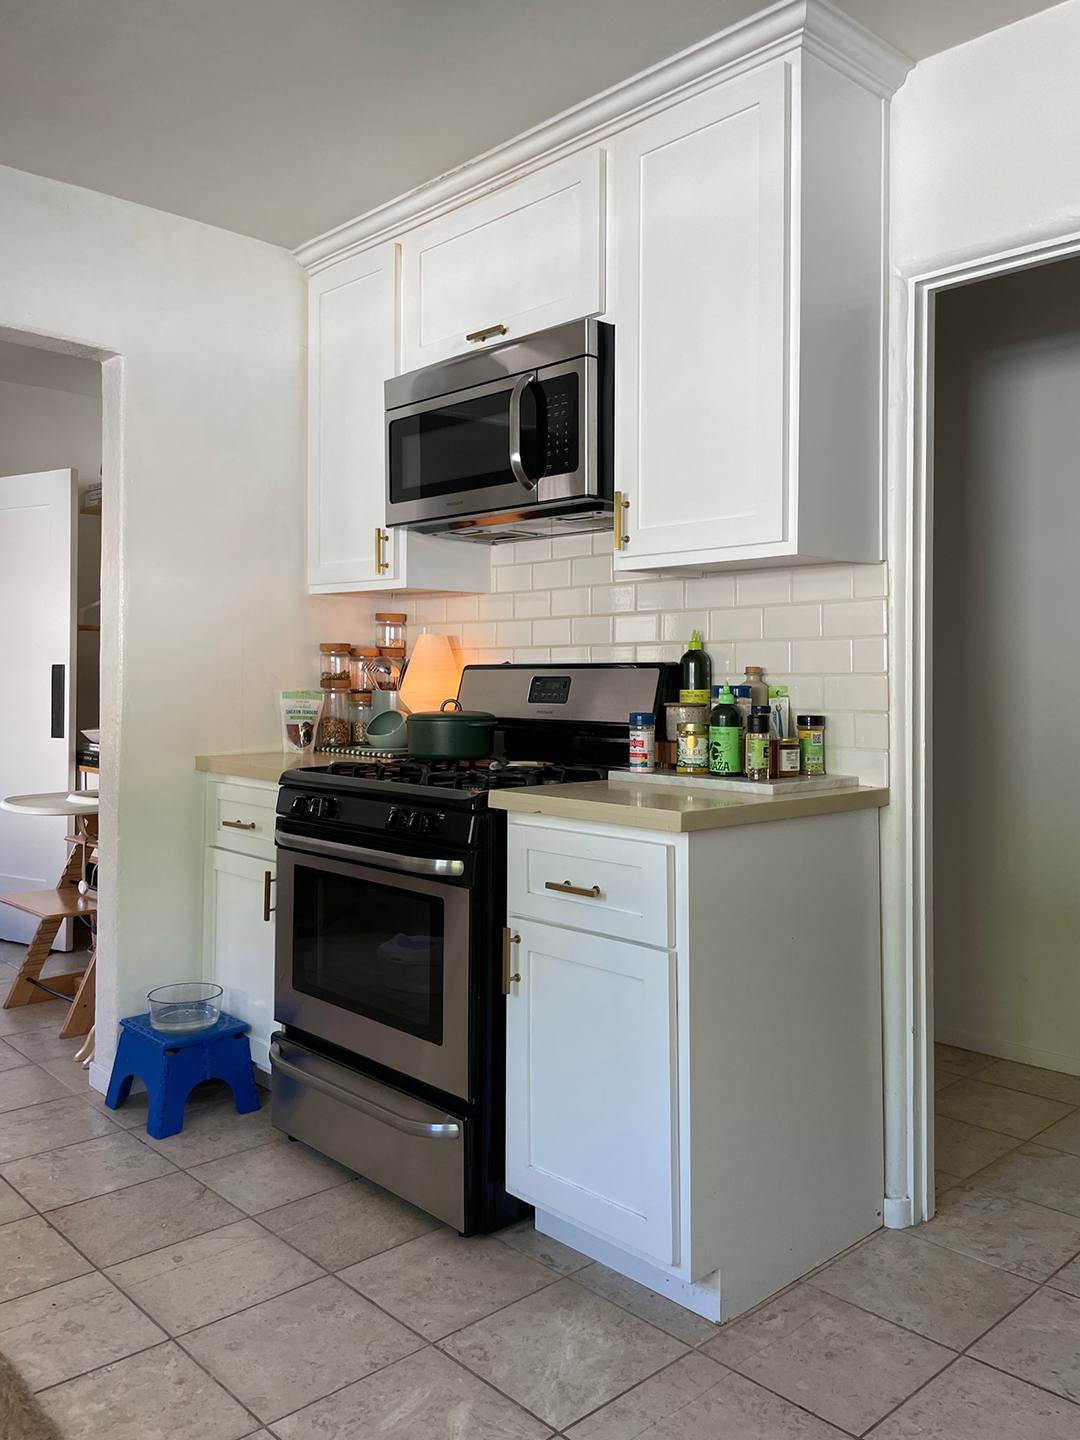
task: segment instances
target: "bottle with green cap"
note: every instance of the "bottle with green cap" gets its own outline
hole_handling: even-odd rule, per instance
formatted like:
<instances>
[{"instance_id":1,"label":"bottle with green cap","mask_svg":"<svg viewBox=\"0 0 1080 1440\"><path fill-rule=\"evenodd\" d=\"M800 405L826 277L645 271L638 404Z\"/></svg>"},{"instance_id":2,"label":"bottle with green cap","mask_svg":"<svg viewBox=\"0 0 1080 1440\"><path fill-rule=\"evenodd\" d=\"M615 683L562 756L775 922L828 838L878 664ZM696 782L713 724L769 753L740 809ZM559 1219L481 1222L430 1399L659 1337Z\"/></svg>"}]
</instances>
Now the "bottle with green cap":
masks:
<instances>
[{"instance_id":1,"label":"bottle with green cap","mask_svg":"<svg viewBox=\"0 0 1080 1440\"><path fill-rule=\"evenodd\" d=\"M684 705L690 704L709 705L711 693L711 659L703 649L696 629L680 662L681 670L680 703Z\"/></svg>"},{"instance_id":2,"label":"bottle with green cap","mask_svg":"<svg viewBox=\"0 0 1080 1440\"><path fill-rule=\"evenodd\" d=\"M709 768L711 773L723 775L740 775L743 771L743 730L741 717L727 683L712 688L713 704L709 724Z\"/></svg>"}]
</instances>

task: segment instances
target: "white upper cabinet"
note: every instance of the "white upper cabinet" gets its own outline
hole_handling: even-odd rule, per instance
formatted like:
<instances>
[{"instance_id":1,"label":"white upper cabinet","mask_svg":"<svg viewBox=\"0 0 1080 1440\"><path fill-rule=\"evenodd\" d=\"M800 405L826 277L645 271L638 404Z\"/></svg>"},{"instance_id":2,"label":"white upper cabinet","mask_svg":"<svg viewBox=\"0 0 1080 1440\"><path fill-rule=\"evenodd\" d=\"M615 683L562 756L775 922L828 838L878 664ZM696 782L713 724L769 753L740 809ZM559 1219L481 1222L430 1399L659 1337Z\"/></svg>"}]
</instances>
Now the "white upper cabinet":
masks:
<instances>
[{"instance_id":1,"label":"white upper cabinet","mask_svg":"<svg viewBox=\"0 0 1080 1440\"><path fill-rule=\"evenodd\" d=\"M882 171L884 100L801 49L674 104L616 136L611 143L613 252L617 259L609 315L616 325L616 481L628 502L617 569L711 567L790 560L874 560L881 555L882 377L884 294Z\"/></svg>"},{"instance_id":2,"label":"white upper cabinet","mask_svg":"<svg viewBox=\"0 0 1080 1440\"><path fill-rule=\"evenodd\" d=\"M566 158L418 227L402 238L402 370L406 372L452 356L601 312L604 306L603 151L593 148Z\"/></svg>"},{"instance_id":3,"label":"white upper cabinet","mask_svg":"<svg viewBox=\"0 0 1080 1440\"><path fill-rule=\"evenodd\" d=\"M308 584L314 593L362 592L410 588L486 592L490 587L490 556L480 547L385 528L384 381L397 373L398 299L398 245L390 241L336 263L312 276L309 287L308 492Z\"/></svg>"}]
</instances>

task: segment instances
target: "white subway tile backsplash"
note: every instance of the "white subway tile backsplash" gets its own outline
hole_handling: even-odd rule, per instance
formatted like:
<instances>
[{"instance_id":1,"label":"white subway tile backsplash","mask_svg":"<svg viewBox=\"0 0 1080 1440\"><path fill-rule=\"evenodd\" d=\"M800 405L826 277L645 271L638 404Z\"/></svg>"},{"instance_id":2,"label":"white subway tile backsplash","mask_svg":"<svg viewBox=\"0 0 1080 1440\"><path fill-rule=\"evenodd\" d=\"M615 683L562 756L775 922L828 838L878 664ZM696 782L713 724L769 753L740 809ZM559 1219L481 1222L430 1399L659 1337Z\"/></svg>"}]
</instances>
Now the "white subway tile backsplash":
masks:
<instances>
[{"instance_id":1,"label":"white subway tile backsplash","mask_svg":"<svg viewBox=\"0 0 1080 1440\"><path fill-rule=\"evenodd\" d=\"M634 645L602 645L592 647L592 657L595 662L620 663L633 661L638 657Z\"/></svg>"},{"instance_id":2,"label":"white subway tile backsplash","mask_svg":"<svg viewBox=\"0 0 1080 1440\"><path fill-rule=\"evenodd\" d=\"M551 592L551 614L555 616L580 616L589 614L591 593L587 587L580 587Z\"/></svg>"},{"instance_id":3,"label":"white subway tile backsplash","mask_svg":"<svg viewBox=\"0 0 1080 1440\"><path fill-rule=\"evenodd\" d=\"M873 713L854 714L854 744L859 748L887 749L889 744L889 722L887 714Z\"/></svg>"},{"instance_id":4,"label":"white subway tile backsplash","mask_svg":"<svg viewBox=\"0 0 1080 1440\"><path fill-rule=\"evenodd\" d=\"M452 622L462 622L476 620L478 613L478 595L452 595L445 600L446 612L445 618Z\"/></svg>"},{"instance_id":5,"label":"white subway tile backsplash","mask_svg":"<svg viewBox=\"0 0 1080 1440\"><path fill-rule=\"evenodd\" d=\"M558 537L551 541L551 553L553 558L570 558L590 555L593 551L591 534Z\"/></svg>"},{"instance_id":6,"label":"white subway tile backsplash","mask_svg":"<svg viewBox=\"0 0 1080 1440\"><path fill-rule=\"evenodd\" d=\"M532 629L533 645L561 646L571 644L571 618L534 619Z\"/></svg>"},{"instance_id":7,"label":"white subway tile backsplash","mask_svg":"<svg viewBox=\"0 0 1080 1440\"><path fill-rule=\"evenodd\" d=\"M610 644L613 637L613 619L609 616L584 616L572 618L572 642L576 645L598 646Z\"/></svg>"},{"instance_id":8,"label":"white subway tile backsplash","mask_svg":"<svg viewBox=\"0 0 1080 1440\"><path fill-rule=\"evenodd\" d=\"M796 602L851 599L853 591L852 567L848 565L832 566L809 566L796 568L792 572L792 600Z\"/></svg>"},{"instance_id":9,"label":"white subway tile backsplash","mask_svg":"<svg viewBox=\"0 0 1080 1440\"><path fill-rule=\"evenodd\" d=\"M832 749L851 749L855 744L855 716L848 713L839 713L827 717L827 725L826 736L828 746Z\"/></svg>"},{"instance_id":10,"label":"white subway tile backsplash","mask_svg":"<svg viewBox=\"0 0 1080 1440\"><path fill-rule=\"evenodd\" d=\"M550 589L569 586L571 582L571 561L567 559L561 559L544 562L533 566L533 584L536 589Z\"/></svg>"},{"instance_id":11,"label":"white subway tile backsplash","mask_svg":"<svg viewBox=\"0 0 1080 1440\"><path fill-rule=\"evenodd\" d=\"M647 662L677 663L682 653L682 646L675 644L658 644L654 645L637 645L635 652L635 657L638 661Z\"/></svg>"},{"instance_id":12,"label":"white subway tile backsplash","mask_svg":"<svg viewBox=\"0 0 1080 1440\"><path fill-rule=\"evenodd\" d=\"M515 564L499 569L493 573L497 591L509 591L513 592L531 590L532 586L532 566L524 564Z\"/></svg>"},{"instance_id":13,"label":"white subway tile backsplash","mask_svg":"<svg viewBox=\"0 0 1080 1440\"><path fill-rule=\"evenodd\" d=\"M556 646L551 648L551 662L556 663L564 663L569 664L580 663L585 664L590 663L593 657L588 646Z\"/></svg>"},{"instance_id":14,"label":"white subway tile backsplash","mask_svg":"<svg viewBox=\"0 0 1080 1440\"><path fill-rule=\"evenodd\" d=\"M641 610L681 610L684 606L684 583L680 580L662 580L643 583L636 585L636 609Z\"/></svg>"},{"instance_id":15,"label":"white subway tile backsplash","mask_svg":"<svg viewBox=\"0 0 1080 1440\"><path fill-rule=\"evenodd\" d=\"M523 664L547 664L551 657L549 648L533 647L525 647L514 650L514 663Z\"/></svg>"},{"instance_id":16,"label":"white subway tile backsplash","mask_svg":"<svg viewBox=\"0 0 1080 1440\"><path fill-rule=\"evenodd\" d=\"M601 554L572 560L571 565L572 584L579 586L608 585L612 583L612 558L610 554Z\"/></svg>"},{"instance_id":17,"label":"white subway tile backsplash","mask_svg":"<svg viewBox=\"0 0 1080 1440\"><path fill-rule=\"evenodd\" d=\"M513 597L513 613L515 618L532 619L549 615L551 607L551 593L544 589L522 592L516 592Z\"/></svg>"},{"instance_id":18,"label":"white subway tile backsplash","mask_svg":"<svg viewBox=\"0 0 1080 1440\"><path fill-rule=\"evenodd\" d=\"M516 561L520 563L530 563L550 559L552 554L551 541L546 539L535 539L515 543L513 547Z\"/></svg>"},{"instance_id":19,"label":"white subway tile backsplash","mask_svg":"<svg viewBox=\"0 0 1080 1440\"><path fill-rule=\"evenodd\" d=\"M888 708L888 681L886 676L850 676L825 678L825 710L855 711L860 710L885 712Z\"/></svg>"},{"instance_id":20,"label":"white subway tile backsplash","mask_svg":"<svg viewBox=\"0 0 1080 1440\"><path fill-rule=\"evenodd\" d=\"M496 622L490 621L473 621L462 624L461 629L462 644L472 649L493 648L496 643Z\"/></svg>"},{"instance_id":21,"label":"white subway tile backsplash","mask_svg":"<svg viewBox=\"0 0 1080 1440\"><path fill-rule=\"evenodd\" d=\"M510 621L501 621L496 624L496 642L500 647L509 648L515 648L531 644L531 622L527 620L514 620Z\"/></svg>"},{"instance_id":22,"label":"white subway tile backsplash","mask_svg":"<svg viewBox=\"0 0 1080 1440\"><path fill-rule=\"evenodd\" d=\"M794 640L791 647L791 668L793 673L808 674L847 673L852 670L852 644L850 640L830 639L826 640Z\"/></svg>"},{"instance_id":23,"label":"white subway tile backsplash","mask_svg":"<svg viewBox=\"0 0 1080 1440\"><path fill-rule=\"evenodd\" d=\"M763 612L759 609L736 609L714 611L710 612L709 631L709 638L713 640L730 641L761 638L763 631Z\"/></svg>"},{"instance_id":24,"label":"white subway tile backsplash","mask_svg":"<svg viewBox=\"0 0 1080 1440\"><path fill-rule=\"evenodd\" d=\"M789 571L772 571L765 570L742 573L736 577L736 597L738 606L746 606L789 603L791 596L791 576Z\"/></svg>"},{"instance_id":25,"label":"white subway tile backsplash","mask_svg":"<svg viewBox=\"0 0 1080 1440\"><path fill-rule=\"evenodd\" d=\"M855 638L852 643L852 669L857 673L886 673L888 668L888 638L881 638Z\"/></svg>"},{"instance_id":26,"label":"white subway tile backsplash","mask_svg":"<svg viewBox=\"0 0 1080 1440\"><path fill-rule=\"evenodd\" d=\"M828 636L834 635L855 636L880 636L886 633L887 623L884 599L870 599L836 604L823 605L823 633Z\"/></svg>"},{"instance_id":27,"label":"white subway tile backsplash","mask_svg":"<svg viewBox=\"0 0 1080 1440\"><path fill-rule=\"evenodd\" d=\"M658 616L653 614L616 615L614 622L614 634L616 643L631 643L636 644L654 642L658 639Z\"/></svg>"},{"instance_id":28,"label":"white subway tile backsplash","mask_svg":"<svg viewBox=\"0 0 1080 1440\"><path fill-rule=\"evenodd\" d=\"M799 713L822 713L824 709L824 679L820 677L806 677L791 675L783 680L771 676L767 677L771 683L788 684L791 712L794 718Z\"/></svg>"},{"instance_id":29,"label":"white subway tile backsplash","mask_svg":"<svg viewBox=\"0 0 1080 1440\"><path fill-rule=\"evenodd\" d=\"M512 618L514 612L515 595L511 593L496 593L477 596L477 618L481 620L499 620Z\"/></svg>"},{"instance_id":30,"label":"white subway tile backsplash","mask_svg":"<svg viewBox=\"0 0 1080 1440\"><path fill-rule=\"evenodd\" d=\"M680 611L660 616L660 636L662 641L681 642L684 649L692 634L696 630L700 639L704 642L708 639L709 614L704 611Z\"/></svg>"},{"instance_id":31,"label":"white subway tile backsplash","mask_svg":"<svg viewBox=\"0 0 1080 1440\"><path fill-rule=\"evenodd\" d=\"M413 603L413 609L409 616L410 621L417 625L423 626L441 622L447 619L446 608L447 600L443 597L420 596Z\"/></svg>"},{"instance_id":32,"label":"white subway tile backsplash","mask_svg":"<svg viewBox=\"0 0 1080 1440\"><path fill-rule=\"evenodd\" d=\"M688 608L708 608L733 607L735 603L735 577L731 575L717 575L687 581L685 602Z\"/></svg>"},{"instance_id":33,"label":"white subway tile backsplash","mask_svg":"<svg viewBox=\"0 0 1080 1440\"><path fill-rule=\"evenodd\" d=\"M888 595L888 576L885 562L852 566L853 591L855 598L865 598Z\"/></svg>"},{"instance_id":34,"label":"white subway tile backsplash","mask_svg":"<svg viewBox=\"0 0 1080 1440\"><path fill-rule=\"evenodd\" d=\"M808 604L766 607L764 611L764 635L768 638L794 639L819 636L822 632L821 606Z\"/></svg>"},{"instance_id":35,"label":"white subway tile backsplash","mask_svg":"<svg viewBox=\"0 0 1080 1440\"><path fill-rule=\"evenodd\" d=\"M834 774L854 775L864 784L884 787L888 785L889 759L887 752L853 748L849 749L831 748L826 731L826 763L828 771Z\"/></svg>"},{"instance_id":36,"label":"white subway tile backsplash","mask_svg":"<svg viewBox=\"0 0 1080 1440\"><path fill-rule=\"evenodd\" d=\"M636 587L632 584L617 584L593 587L591 591L591 611L597 614L632 613L636 607Z\"/></svg>"},{"instance_id":37,"label":"white subway tile backsplash","mask_svg":"<svg viewBox=\"0 0 1080 1440\"><path fill-rule=\"evenodd\" d=\"M735 647L736 669L741 671L747 666L759 665L765 670L767 683L783 683L775 681L775 677L790 672L790 642L775 640L748 640L737 643Z\"/></svg>"}]
</instances>

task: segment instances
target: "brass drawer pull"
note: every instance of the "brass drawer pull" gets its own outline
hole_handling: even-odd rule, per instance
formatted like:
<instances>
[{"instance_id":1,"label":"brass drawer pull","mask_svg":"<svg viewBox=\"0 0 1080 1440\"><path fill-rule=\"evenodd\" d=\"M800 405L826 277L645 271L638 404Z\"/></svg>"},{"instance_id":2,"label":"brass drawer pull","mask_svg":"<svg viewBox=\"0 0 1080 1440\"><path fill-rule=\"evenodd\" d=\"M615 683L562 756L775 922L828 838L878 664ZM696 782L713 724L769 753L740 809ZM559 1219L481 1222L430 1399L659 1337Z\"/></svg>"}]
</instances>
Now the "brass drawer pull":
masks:
<instances>
[{"instance_id":1,"label":"brass drawer pull","mask_svg":"<svg viewBox=\"0 0 1080 1440\"><path fill-rule=\"evenodd\" d=\"M241 830L255 830L257 826L256 822L244 822L233 820L223 820L221 823L223 828L235 828Z\"/></svg>"},{"instance_id":2,"label":"brass drawer pull","mask_svg":"<svg viewBox=\"0 0 1080 1440\"><path fill-rule=\"evenodd\" d=\"M375 529L375 569L377 578L389 569L389 561L383 558L383 545L389 541L389 537L379 525Z\"/></svg>"},{"instance_id":3,"label":"brass drawer pull","mask_svg":"<svg viewBox=\"0 0 1080 1440\"><path fill-rule=\"evenodd\" d=\"M624 511L629 508L629 502L621 491L615 491L614 498L613 529L614 550L617 554L622 550L623 546L629 542L630 537L623 532L625 522Z\"/></svg>"},{"instance_id":4,"label":"brass drawer pull","mask_svg":"<svg viewBox=\"0 0 1080 1440\"><path fill-rule=\"evenodd\" d=\"M484 341L495 336L502 336L508 333L506 325L497 324L468 334L465 337L468 342L476 343Z\"/></svg>"},{"instance_id":5,"label":"brass drawer pull","mask_svg":"<svg viewBox=\"0 0 1080 1440\"><path fill-rule=\"evenodd\" d=\"M263 921L269 923L270 919L276 908L271 906L271 887L275 882L276 878L271 871L267 870L264 874L263 899Z\"/></svg>"},{"instance_id":6,"label":"brass drawer pull","mask_svg":"<svg viewBox=\"0 0 1080 1440\"><path fill-rule=\"evenodd\" d=\"M564 894L571 894L587 898L600 898L602 889L597 885L587 888L575 886L568 880L561 882L545 882L545 888Z\"/></svg>"},{"instance_id":7,"label":"brass drawer pull","mask_svg":"<svg viewBox=\"0 0 1080 1440\"><path fill-rule=\"evenodd\" d=\"M512 933L508 927L503 929L503 978L502 991L505 996L510 995L510 987L512 983L520 983L522 978L519 970L512 973L511 958L511 947L516 944L520 944L521 936L516 932Z\"/></svg>"}]
</instances>

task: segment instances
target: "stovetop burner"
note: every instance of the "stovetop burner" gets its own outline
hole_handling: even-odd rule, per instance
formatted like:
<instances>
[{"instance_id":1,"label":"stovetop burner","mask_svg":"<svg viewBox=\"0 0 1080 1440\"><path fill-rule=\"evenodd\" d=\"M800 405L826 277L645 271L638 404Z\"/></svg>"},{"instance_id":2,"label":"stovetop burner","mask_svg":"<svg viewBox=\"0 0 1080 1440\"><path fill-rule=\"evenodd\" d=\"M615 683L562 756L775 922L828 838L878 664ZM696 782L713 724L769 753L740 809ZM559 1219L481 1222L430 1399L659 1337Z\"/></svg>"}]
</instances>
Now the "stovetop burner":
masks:
<instances>
[{"instance_id":1,"label":"stovetop burner","mask_svg":"<svg viewBox=\"0 0 1080 1440\"><path fill-rule=\"evenodd\" d=\"M493 790L567 783L578 783L603 779L606 773L601 767L561 765L534 762L466 761L422 761L403 757L392 759L335 762L326 767L326 774L385 783L415 785L444 790L449 789L478 794Z\"/></svg>"}]
</instances>

